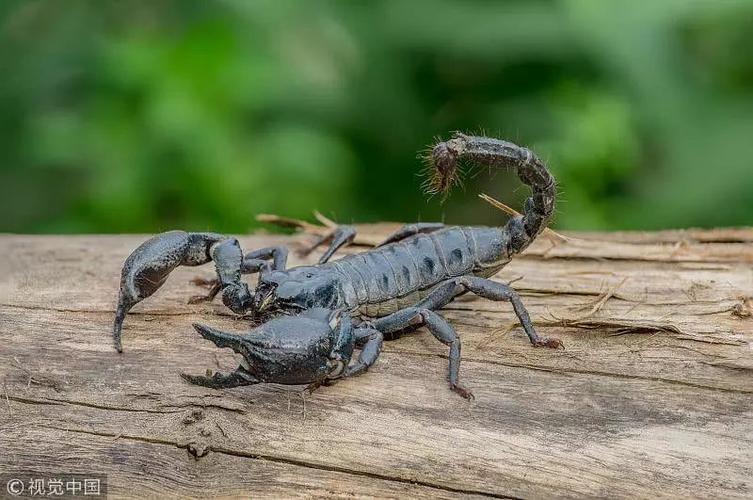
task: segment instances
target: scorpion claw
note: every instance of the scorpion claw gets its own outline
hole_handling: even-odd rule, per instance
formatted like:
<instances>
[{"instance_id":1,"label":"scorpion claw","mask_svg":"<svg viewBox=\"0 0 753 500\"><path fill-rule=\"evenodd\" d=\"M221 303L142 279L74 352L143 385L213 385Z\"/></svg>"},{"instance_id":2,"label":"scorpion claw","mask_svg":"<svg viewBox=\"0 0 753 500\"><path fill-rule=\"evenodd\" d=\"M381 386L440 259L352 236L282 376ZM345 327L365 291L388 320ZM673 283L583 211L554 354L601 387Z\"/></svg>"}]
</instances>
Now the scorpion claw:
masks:
<instances>
[{"instance_id":1,"label":"scorpion claw","mask_svg":"<svg viewBox=\"0 0 753 500\"><path fill-rule=\"evenodd\" d=\"M468 400L474 400L475 398L472 392L462 386L458 384L452 384L451 382L450 387L451 389L462 397Z\"/></svg>"},{"instance_id":2,"label":"scorpion claw","mask_svg":"<svg viewBox=\"0 0 753 500\"><path fill-rule=\"evenodd\" d=\"M213 342L217 346L223 348L228 347L241 354L244 353L243 347L244 337L231 333L226 332L210 327L196 323L195 322L192 326L202 337Z\"/></svg>"}]
</instances>

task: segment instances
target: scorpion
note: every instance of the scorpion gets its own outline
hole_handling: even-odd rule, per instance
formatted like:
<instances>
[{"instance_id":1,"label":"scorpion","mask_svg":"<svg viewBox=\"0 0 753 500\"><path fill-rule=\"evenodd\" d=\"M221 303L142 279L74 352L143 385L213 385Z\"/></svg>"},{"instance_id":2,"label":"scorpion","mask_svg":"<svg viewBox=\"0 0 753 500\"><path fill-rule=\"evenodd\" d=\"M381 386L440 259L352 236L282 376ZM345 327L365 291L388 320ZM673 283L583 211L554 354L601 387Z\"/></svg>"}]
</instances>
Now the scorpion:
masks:
<instances>
[{"instance_id":1,"label":"scorpion","mask_svg":"<svg viewBox=\"0 0 753 500\"><path fill-rule=\"evenodd\" d=\"M217 276L216 280L194 280L195 284L211 287L207 296L193 297L189 302L211 300L220 293L223 302L233 313L267 321L245 335L226 333L201 325L193 325L197 331L220 347L231 347L244 358L237 370L229 374L215 373L212 377L183 375L190 383L213 388L230 388L264 382L326 384L365 372L377 360L384 340L424 325L438 341L449 347L449 388L469 400L474 395L459 382L461 340L453 327L437 311L459 296L471 292L488 300L509 302L533 347L563 348L561 340L538 335L520 296L510 285L489 279L521 252L544 230L554 212L557 183L545 165L531 150L504 140L455 132L449 140L439 142L425 155L431 175L427 191L447 193L458 181L465 163L490 169L512 168L533 193L525 201L523 214L515 215L501 227L449 226L439 223L417 223L405 225L374 248L330 261L337 250L353 241L356 233L352 226L339 226L313 244L308 251L329 241L329 246L317 264L286 268L288 251L283 245L263 248L244 254L237 239L214 233L165 232L145 242L128 257L123 267L113 333L116 350L122 353L121 330L126 314L135 304L155 293L178 265L193 266L214 262ZM258 273L258 285L252 290L242 279L242 275ZM355 348L361 350L356 361L350 364Z\"/></svg>"}]
</instances>

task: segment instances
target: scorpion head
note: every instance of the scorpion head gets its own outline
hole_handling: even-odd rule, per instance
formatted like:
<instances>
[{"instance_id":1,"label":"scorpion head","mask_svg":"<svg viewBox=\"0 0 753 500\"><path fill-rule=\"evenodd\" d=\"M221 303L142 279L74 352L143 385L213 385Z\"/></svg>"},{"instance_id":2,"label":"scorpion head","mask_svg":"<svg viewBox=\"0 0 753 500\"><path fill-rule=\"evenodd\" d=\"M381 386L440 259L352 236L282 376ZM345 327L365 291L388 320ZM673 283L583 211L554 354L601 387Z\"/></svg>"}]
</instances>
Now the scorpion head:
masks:
<instances>
[{"instance_id":1,"label":"scorpion head","mask_svg":"<svg viewBox=\"0 0 753 500\"><path fill-rule=\"evenodd\" d=\"M274 271L261 276L254 299L254 311L262 314L277 311L284 311L289 312L308 309L315 307L328 308L334 308L338 306L340 294L340 287L339 280L336 274L328 269L311 266L303 266L284 271Z\"/></svg>"}]
</instances>

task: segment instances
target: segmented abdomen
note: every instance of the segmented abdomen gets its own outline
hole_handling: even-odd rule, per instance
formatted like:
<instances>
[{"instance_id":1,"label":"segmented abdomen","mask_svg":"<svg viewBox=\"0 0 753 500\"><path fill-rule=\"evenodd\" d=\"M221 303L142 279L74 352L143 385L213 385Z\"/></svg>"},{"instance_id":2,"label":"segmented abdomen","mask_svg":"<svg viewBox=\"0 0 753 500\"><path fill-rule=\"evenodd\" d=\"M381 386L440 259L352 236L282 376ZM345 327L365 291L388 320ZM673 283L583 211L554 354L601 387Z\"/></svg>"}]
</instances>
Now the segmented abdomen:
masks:
<instances>
[{"instance_id":1,"label":"segmented abdomen","mask_svg":"<svg viewBox=\"0 0 753 500\"><path fill-rule=\"evenodd\" d=\"M428 294L436 285L451 277L466 275L491 276L509 261L506 241L502 232L497 228L452 226L432 233L413 236L402 241L357 254L348 256L328 264L341 274L347 303L362 314L373 317L385 316L400 309L414 305Z\"/></svg>"}]
</instances>

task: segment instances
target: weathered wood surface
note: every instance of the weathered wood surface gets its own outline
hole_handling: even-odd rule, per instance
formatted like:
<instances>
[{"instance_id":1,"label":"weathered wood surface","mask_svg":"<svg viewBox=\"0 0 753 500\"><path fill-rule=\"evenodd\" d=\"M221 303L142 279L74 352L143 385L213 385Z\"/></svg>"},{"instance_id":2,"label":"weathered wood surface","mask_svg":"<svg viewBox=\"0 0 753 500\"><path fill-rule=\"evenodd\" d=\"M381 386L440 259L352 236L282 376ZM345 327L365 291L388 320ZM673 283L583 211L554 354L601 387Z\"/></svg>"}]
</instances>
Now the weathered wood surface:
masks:
<instances>
[{"instance_id":1,"label":"weathered wood surface","mask_svg":"<svg viewBox=\"0 0 753 500\"><path fill-rule=\"evenodd\" d=\"M246 327L219 304L187 305L186 298L197 292L187 282L196 275L211 276L211 267L178 269L156 296L137 306L125 322L123 355L113 351L110 331L121 263L144 236L1 236L0 245L0 472L98 472L108 474L112 496L320 496L453 497L457 496L546 497L753 497L753 229L651 233L571 234L569 242L556 244L543 238L494 278L515 283L543 334L562 338L567 350L532 349L517 326L509 306L465 296L442 312L459 329L463 342L462 381L475 392L476 400L468 403L446 388L447 350L423 329L385 345L385 352L370 373L302 397L300 389L272 386L216 391L187 385L177 374L233 367L232 353L219 350L195 334L190 325L197 321L230 329ZM298 244L303 237L249 236L240 240L249 249L275 243ZM389 225L362 227L361 241L377 241L391 229Z\"/></svg>"}]
</instances>

